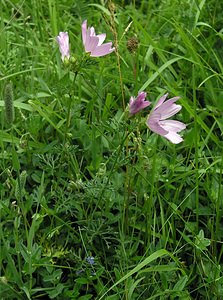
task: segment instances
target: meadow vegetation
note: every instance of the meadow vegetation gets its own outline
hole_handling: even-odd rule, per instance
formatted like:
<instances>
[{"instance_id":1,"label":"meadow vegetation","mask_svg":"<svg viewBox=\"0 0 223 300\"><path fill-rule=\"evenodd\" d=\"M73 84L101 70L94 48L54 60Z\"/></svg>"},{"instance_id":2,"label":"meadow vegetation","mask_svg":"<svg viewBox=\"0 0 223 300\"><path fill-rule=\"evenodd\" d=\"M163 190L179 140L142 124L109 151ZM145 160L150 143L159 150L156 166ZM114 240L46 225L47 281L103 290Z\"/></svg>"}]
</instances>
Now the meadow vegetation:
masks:
<instances>
[{"instance_id":1,"label":"meadow vegetation","mask_svg":"<svg viewBox=\"0 0 223 300\"><path fill-rule=\"evenodd\" d=\"M7 300L15 299L102 300L168 299L172 300L207 299L214 300L223 299L223 143L222 139L223 129L223 1L205 0L88 1L70 0L0 0L0 111L1 117L0 140L0 299ZM167 92L169 98L179 96L177 103L183 107L173 119L186 123L186 128L180 134L184 141L175 144L149 129L145 121L157 101ZM81 27L84 20L95 29L97 34L106 33L106 42L112 42L115 51L101 57L86 55L82 40ZM129 114L129 97L136 97L141 90L147 93L146 99L153 104L133 115ZM56 38L60 32L69 32L70 58L62 59Z\"/></svg>"}]
</instances>

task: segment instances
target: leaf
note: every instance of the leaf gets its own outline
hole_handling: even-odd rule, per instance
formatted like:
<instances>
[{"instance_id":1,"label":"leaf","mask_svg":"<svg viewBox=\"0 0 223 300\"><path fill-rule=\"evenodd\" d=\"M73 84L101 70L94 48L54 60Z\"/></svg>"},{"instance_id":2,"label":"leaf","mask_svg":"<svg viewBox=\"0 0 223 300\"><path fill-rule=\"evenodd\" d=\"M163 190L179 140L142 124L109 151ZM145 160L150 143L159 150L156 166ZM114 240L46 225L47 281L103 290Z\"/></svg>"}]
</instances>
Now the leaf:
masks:
<instances>
[{"instance_id":1,"label":"leaf","mask_svg":"<svg viewBox=\"0 0 223 300\"><path fill-rule=\"evenodd\" d=\"M87 294L89 295L82 296L77 299L81 300L88 300L92 298L92 295L91 294Z\"/></svg>"},{"instance_id":2,"label":"leaf","mask_svg":"<svg viewBox=\"0 0 223 300\"><path fill-rule=\"evenodd\" d=\"M180 279L175 285L173 289L173 290L178 291L182 291L185 287L186 284L188 280L188 276L186 275L180 278Z\"/></svg>"},{"instance_id":3,"label":"leaf","mask_svg":"<svg viewBox=\"0 0 223 300\"><path fill-rule=\"evenodd\" d=\"M32 106L26 103L21 103L23 102L17 101L15 100L13 103L14 107L21 109L23 109L29 111L33 111L33 110ZM4 102L2 101L0 101L0 107L4 107Z\"/></svg>"},{"instance_id":4,"label":"leaf","mask_svg":"<svg viewBox=\"0 0 223 300\"><path fill-rule=\"evenodd\" d=\"M29 100L29 103L47 122L63 136L63 134L61 130L59 129L58 125L57 125L53 122L49 116L52 114L57 115L55 116L60 117L48 107L44 105L37 101L31 100Z\"/></svg>"},{"instance_id":5,"label":"leaf","mask_svg":"<svg viewBox=\"0 0 223 300\"><path fill-rule=\"evenodd\" d=\"M172 59L171 59L165 63L151 76L149 78L143 85L140 89L140 91L142 91L146 90L146 89L150 84L151 83L167 68L173 64L175 62L184 58L180 57L177 57Z\"/></svg>"},{"instance_id":6,"label":"leaf","mask_svg":"<svg viewBox=\"0 0 223 300\"><path fill-rule=\"evenodd\" d=\"M165 255L169 255L170 257L170 253L164 249L159 249L161 250L158 250L145 259L129 272L125 275L119 280L103 294L99 299L99 300L104 299L104 296L111 290L115 287L122 282L127 279L134 274L139 271L148 264L157 259Z\"/></svg>"},{"instance_id":7,"label":"leaf","mask_svg":"<svg viewBox=\"0 0 223 300\"><path fill-rule=\"evenodd\" d=\"M109 10L103 6L99 4L88 4L88 6L91 6L96 7L106 14L106 15L111 16L111 14Z\"/></svg>"},{"instance_id":8,"label":"leaf","mask_svg":"<svg viewBox=\"0 0 223 300\"><path fill-rule=\"evenodd\" d=\"M200 230L198 235L195 238L195 243L196 247L200 250L207 250L207 248L206 247L210 245L211 241L210 243L210 240L204 237L204 231L202 230Z\"/></svg>"},{"instance_id":9,"label":"leaf","mask_svg":"<svg viewBox=\"0 0 223 300\"><path fill-rule=\"evenodd\" d=\"M15 171L19 171L20 169L20 164L16 150L15 150L13 146L12 151L12 164Z\"/></svg>"},{"instance_id":10,"label":"leaf","mask_svg":"<svg viewBox=\"0 0 223 300\"><path fill-rule=\"evenodd\" d=\"M48 296L49 294L50 299L54 299L55 298L63 291L64 287L64 285L60 283L51 291L48 291Z\"/></svg>"},{"instance_id":11,"label":"leaf","mask_svg":"<svg viewBox=\"0 0 223 300\"><path fill-rule=\"evenodd\" d=\"M137 286L145 277L143 277L137 280L133 283L131 285L129 289L128 296L127 300L128 299L132 299L132 296L134 291Z\"/></svg>"}]
</instances>

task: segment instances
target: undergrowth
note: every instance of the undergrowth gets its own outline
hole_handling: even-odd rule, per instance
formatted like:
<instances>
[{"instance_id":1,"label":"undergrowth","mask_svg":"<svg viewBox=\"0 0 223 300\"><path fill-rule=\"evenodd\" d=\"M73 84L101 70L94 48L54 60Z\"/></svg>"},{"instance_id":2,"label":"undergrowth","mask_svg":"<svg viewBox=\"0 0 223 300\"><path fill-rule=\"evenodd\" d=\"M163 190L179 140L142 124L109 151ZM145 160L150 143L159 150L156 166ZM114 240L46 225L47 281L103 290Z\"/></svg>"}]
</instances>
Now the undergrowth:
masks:
<instances>
[{"instance_id":1,"label":"undergrowth","mask_svg":"<svg viewBox=\"0 0 223 300\"><path fill-rule=\"evenodd\" d=\"M1 0L0 5L0 86L1 90L0 169L0 233L1 237L0 266L0 299L111 299L222 299L223 291L222 257L223 251L222 243L223 231L222 221L223 117L223 99L222 28L223 6L220 1L115 1L65 1L47 0L13 1ZM136 96L139 91L147 91L147 98L154 104L164 93L169 93L169 97L180 96L179 102L183 107L177 118L188 125L182 133L184 141L176 145L150 131L145 123L147 115L144 111L134 117L129 118L128 107L130 96ZM60 31L69 32L71 57L77 66L80 61L84 50L81 37L81 24L86 19L99 33L106 32L106 41L112 41L117 51L103 57L90 58L77 72L69 61L66 66L61 59L56 38ZM7 114L7 107L4 103L6 97L13 98L14 115Z\"/></svg>"}]
</instances>

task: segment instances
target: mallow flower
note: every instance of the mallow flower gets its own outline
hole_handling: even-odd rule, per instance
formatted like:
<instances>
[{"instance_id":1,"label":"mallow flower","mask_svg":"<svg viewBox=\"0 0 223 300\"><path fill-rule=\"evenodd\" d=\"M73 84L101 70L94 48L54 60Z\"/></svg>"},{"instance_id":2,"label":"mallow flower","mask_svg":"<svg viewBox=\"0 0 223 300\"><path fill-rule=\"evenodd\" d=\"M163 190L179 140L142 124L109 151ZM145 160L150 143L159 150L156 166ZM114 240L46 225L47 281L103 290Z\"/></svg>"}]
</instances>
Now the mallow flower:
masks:
<instances>
[{"instance_id":1,"label":"mallow flower","mask_svg":"<svg viewBox=\"0 0 223 300\"><path fill-rule=\"evenodd\" d=\"M181 97L175 97L170 99L165 102L166 98L167 98L168 94L165 94L165 95L161 97L150 114L146 122L147 126L151 129L150 130L164 137L174 144L177 144L183 141L182 137L177 133L186 128L186 126L184 123L174 120L167 120L181 110L182 106L180 105L175 104L175 102Z\"/></svg>"},{"instance_id":2,"label":"mallow flower","mask_svg":"<svg viewBox=\"0 0 223 300\"><path fill-rule=\"evenodd\" d=\"M103 44L104 41L106 37L106 35L105 33L97 35L96 35L94 27L88 27L87 29L87 20L85 20L82 24L82 38L84 47L86 52L91 54L89 55L93 57L98 57L106 55L114 51L115 50L114 46L112 49L112 42L110 42Z\"/></svg>"},{"instance_id":3,"label":"mallow flower","mask_svg":"<svg viewBox=\"0 0 223 300\"><path fill-rule=\"evenodd\" d=\"M151 104L151 102L145 100L147 93L145 92L139 92L137 97L135 99L132 95L130 98L129 107L129 111L130 115L133 115L137 113Z\"/></svg>"},{"instance_id":4,"label":"mallow flower","mask_svg":"<svg viewBox=\"0 0 223 300\"><path fill-rule=\"evenodd\" d=\"M67 32L60 32L56 39L59 46L59 48L61 55L62 61L66 60L65 59L65 58L69 60L70 56L69 41L69 37Z\"/></svg>"}]
</instances>

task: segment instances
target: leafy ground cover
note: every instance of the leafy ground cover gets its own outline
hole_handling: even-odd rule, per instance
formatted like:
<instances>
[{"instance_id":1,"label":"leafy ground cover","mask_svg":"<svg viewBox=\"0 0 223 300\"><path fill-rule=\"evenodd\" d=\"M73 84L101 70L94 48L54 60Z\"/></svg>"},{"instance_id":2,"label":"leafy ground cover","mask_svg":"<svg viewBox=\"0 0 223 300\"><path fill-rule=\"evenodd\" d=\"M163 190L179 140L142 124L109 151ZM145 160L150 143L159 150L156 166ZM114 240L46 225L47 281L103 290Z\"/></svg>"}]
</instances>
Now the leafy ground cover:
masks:
<instances>
[{"instance_id":1,"label":"leafy ground cover","mask_svg":"<svg viewBox=\"0 0 223 300\"><path fill-rule=\"evenodd\" d=\"M0 299L106 299L111 300L126 299L223 299L223 244L222 214L223 210L223 144L222 140L223 122L223 46L222 20L223 4L219 1L192 1L188 0L136 1L16 0L12 1L2 0L0 4L0 86L1 90L0 167ZM158 134L151 131L146 124L148 116L158 99L168 92L168 98L179 96L177 103L183 108L172 118L186 124L186 129L179 133L184 138L181 143L175 144ZM93 57L86 53L82 40L81 26L84 20L94 27L97 34L106 33L106 42L112 42L115 51L101 57ZM139 91L147 93L146 99L153 103L132 116L128 113L130 97L136 97ZM68 32L70 52L69 57L62 58L56 39L60 32Z\"/></svg>"}]
</instances>

